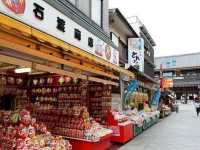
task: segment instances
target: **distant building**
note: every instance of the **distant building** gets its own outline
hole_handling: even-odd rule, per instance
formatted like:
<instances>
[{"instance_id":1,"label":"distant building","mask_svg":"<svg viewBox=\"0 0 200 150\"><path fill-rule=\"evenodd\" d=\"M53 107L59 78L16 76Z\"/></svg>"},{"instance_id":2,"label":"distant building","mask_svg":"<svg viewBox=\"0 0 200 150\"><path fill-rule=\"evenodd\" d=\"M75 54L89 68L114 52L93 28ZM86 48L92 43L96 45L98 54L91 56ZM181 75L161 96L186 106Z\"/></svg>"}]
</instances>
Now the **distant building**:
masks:
<instances>
[{"instance_id":1,"label":"distant building","mask_svg":"<svg viewBox=\"0 0 200 150\"><path fill-rule=\"evenodd\" d=\"M158 80L160 73L160 65L162 65L163 75L164 78L172 79L173 81L173 85L172 89L176 92L177 98L186 98L190 99L195 97L200 94L199 92L200 86L200 53L191 53L193 54L177 55L163 57L159 57L155 58L156 68L155 72L155 76Z\"/></svg>"},{"instance_id":2,"label":"distant building","mask_svg":"<svg viewBox=\"0 0 200 150\"><path fill-rule=\"evenodd\" d=\"M118 48L119 52L119 63L121 67L125 67L125 63L126 65L128 62L128 39L131 38L138 38L138 36L137 34L120 11L120 10L116 8L117 9L110 9L109 12L109 21L110 37L111 39Z\"/></svg>"},{"instance_id":3,"label":"distant building","mask_svg":"<svg viewBox=\"0 0 200 150\"><path fill-rule=\"evenodd\" d=\"M135 79L138 80L139 86L138 90L140 91L144 91L149 94L150 99L156 87L157 82L154 79L154 51L153 46L155 46L155 43L142 23L137 29L134 28L123 15L118 8L114 8L116 9L110 9L109 12L109 24L110 38L119 51L119 63L120 67L122 67L135 73L136 77ZM128 58L130 54L130 50L128 46L129 44L129 39L131 38L140 38L144 39L144 70L143 72L132 66L127 67L128 62ZM115 100L113 100L114 106L114 107L118 107L120 109L119 105L120 106L122 106L122 101L125 89L126 89L128 84L131 79L125 78L127 77L121 74L120 79L121 79L120 84L120 88L114 89L114 92L118 94L115 95ZM120 99L119 97L119 92L121 97Z\"/></svg>"}]
</instances>

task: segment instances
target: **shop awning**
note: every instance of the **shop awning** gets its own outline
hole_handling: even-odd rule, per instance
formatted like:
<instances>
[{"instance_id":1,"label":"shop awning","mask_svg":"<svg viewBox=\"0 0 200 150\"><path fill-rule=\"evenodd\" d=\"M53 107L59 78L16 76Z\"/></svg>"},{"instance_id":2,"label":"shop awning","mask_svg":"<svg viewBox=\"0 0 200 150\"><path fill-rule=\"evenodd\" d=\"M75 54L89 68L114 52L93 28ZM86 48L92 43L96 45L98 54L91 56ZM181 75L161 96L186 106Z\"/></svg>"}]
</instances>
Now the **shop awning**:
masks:
<instances>
[{"instance_id":1,"label":"shop awning","mask_svg":"<svg viewBox=\"0 0 200 150\"><path fill-rule=\"evenodd\" d=\"M1 19L0 25L4 28L2 29L7 29L8 32L14 31L18 31L24 35L24 38L29 38L33 41L35 40L41 44L41 43L44 45L49 44L54 48L62 48L64 51L69 52L83 58L88 61L98 64L102 66L108 70L112 70L118 73L122 73L132 78L136 77L135 76L132 72L115 65L112 64L106 61L88 53L82 50L81 49L67 43L47 34L40 31L24 24L9 17L2 14L0 14L0 21ZM105 76L110 78L119 80L119 75L113 75L104 71L93 69L85 66L77 65L77 63L70 62L60 58L46 54L36 50L37 48L35 50L31 47L23 47L19 44L18 46L16 43L12 43L1 39L0 44L1 47L5 47L5 46L13 49L14 50L22 53L31 55L36 56L49 61L58 62L62 63L71 67L73 67L81 70L95 73L99 75Z\"/></svg>"}]
</instances>

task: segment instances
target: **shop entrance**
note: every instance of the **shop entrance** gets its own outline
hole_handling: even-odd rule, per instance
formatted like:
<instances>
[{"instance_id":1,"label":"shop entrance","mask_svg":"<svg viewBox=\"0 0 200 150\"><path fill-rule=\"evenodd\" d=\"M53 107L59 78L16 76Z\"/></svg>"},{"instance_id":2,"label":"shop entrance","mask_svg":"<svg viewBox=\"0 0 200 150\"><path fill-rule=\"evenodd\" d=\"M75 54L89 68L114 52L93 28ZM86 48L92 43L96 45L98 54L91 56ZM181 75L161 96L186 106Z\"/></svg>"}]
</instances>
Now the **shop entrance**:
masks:
<instances>
[{"instance_id":1,"label":"shop entrance","mask_svg":"<svg viewBox=\"0 0 200 150\"><path fill-rule=\"evenodd\" d=\"M4 63L0 63L0 88L1 104L1 108L7 110L13 110L27 108L34 110L34 107L40 107L44 109L59 108L69 108L74 106L87 107L90 114L97 121L103 123L107 117L105 117L107 110L111 110L111 102L112 86L90 81L68 76L60 75L53 73L35 70L35 69L20 66Z\"/></svg>"},{"instance_id":2,"label":"shop entrance","mask_svg":"<svg viewBox=\"0 0 200 150\"><path fill-rule=\"evenodd\" d=\"M81 145L94 147L99 146L104 149L110 146L109 141L112 131L109 129L103 128L99 123L106 125L106 117L108 112L111 108L111 102L112 86L110 85L103 84L65 75L61 75L50 72L38 70L31 68L1 62L0 65L0 114L13 113L19 114L23 109L30 113L32 117L36 118L37 122L41 123L47 127L48 131L55 135L62 136L69 140L73 147L73 149L79 149ZM4 117L0 119L0 125L5 123ZM9 143L4 143L5 148L9 147ZM25 125L23 129L27 129ZM94 135L96 133L96 137L90 135ZM103 138L100 145L99 142ZM94 118L91 121L90 117ZM1 136L0 141L2 141Z\"/></svg>"}]
</instances>

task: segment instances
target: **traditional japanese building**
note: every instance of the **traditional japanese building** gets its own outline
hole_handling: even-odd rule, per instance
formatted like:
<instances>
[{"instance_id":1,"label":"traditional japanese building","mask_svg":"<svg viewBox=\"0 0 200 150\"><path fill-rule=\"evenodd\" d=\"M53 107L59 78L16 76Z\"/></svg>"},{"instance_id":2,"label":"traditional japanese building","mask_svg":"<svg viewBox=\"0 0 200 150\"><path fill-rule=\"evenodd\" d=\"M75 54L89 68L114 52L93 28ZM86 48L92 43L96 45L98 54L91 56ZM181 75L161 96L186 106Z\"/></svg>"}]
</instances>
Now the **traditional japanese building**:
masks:
<instances>
[{"instance_id":1,"label":"traditional japanese building","mask_svg":"<svg viewBox=\"0 0 200 150\"><path fill-rule=\"evenodd\" d=\"M154 55L153 44L155 47L155 44L153 40L149 34L144 26L144 25L139 26L137 30L133 27L123 15L120 11L120 10L116 8L117 9L110 9L109 12L109 21L110 33L110 37L114 44L116 45L119 52L119 65L135 73L136 74L136 78L134 78L138 81L139 85L139 89L138 90L142 92L148 93L149 97L150 100L154 92L152 91L156 89L157 83L153 78L154 72ZM129 45L129 39L138 40L142 39L144 40L143 49L140 50L144 53L142 53L143 61L144 61L141 66L143 68L143 72L133 66L130 65L130 56L132 55L130 51L131 51ZM124 92L127 87L128 83L132 80L129 79L125 76L121 75L121 83L120 81L121 89L121 99L117 98L113 101L119 104L123 102L124 98ZM115 93L119 92L119 88L118 90L116 89ZM139 28L139 32L137 32L138 30ZM149 39L146 38L148 37Z\"/></svg>"}]
</instances>

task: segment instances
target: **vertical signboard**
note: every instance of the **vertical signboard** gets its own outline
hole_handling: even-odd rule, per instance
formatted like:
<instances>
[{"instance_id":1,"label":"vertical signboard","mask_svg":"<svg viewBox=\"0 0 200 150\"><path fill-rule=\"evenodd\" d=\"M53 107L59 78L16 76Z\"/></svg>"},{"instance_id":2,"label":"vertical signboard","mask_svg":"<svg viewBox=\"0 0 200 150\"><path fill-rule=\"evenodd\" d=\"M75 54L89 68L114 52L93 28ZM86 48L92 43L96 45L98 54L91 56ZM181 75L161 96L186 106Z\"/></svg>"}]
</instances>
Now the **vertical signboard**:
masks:
<instances>
[{"instance_id":1,"label":"vertical signboard","mask_svg":"<svg viewBox=\"0 0 200 150\"><path fill-rule=\"evenodd\" d=\"M173 87L173 79L163 79L163 88L169 88Z\"/></svg>"},{"instance_id":2,"label":"vertical signboard","mask_svg":"<svg viewBox=\"0 0 200 150\"><path fill-rule=\"evenodd\" d=\"M129 38L128 41L128 62L129 66L132 66L142 72L144 72L144 40L141 38Z\"/></svg>"}]
</instances>

